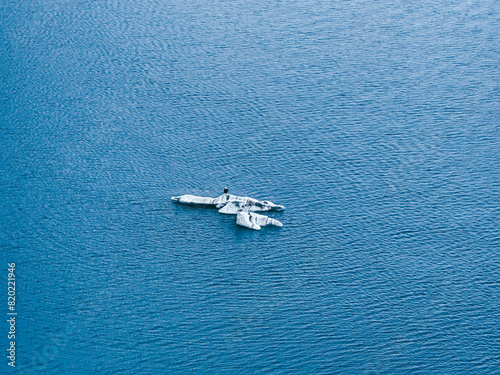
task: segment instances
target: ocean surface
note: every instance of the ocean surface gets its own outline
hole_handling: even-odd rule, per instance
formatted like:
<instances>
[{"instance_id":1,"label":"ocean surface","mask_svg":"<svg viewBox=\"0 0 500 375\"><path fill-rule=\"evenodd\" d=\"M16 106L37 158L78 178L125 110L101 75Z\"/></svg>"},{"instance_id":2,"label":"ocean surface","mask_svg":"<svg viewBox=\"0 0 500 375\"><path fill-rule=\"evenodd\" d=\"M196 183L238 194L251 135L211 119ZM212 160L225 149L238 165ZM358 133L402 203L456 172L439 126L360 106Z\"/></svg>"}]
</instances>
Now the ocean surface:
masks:
<instances>
[{"instance_id":1,"label":"ocean surface","mask_svg":"<svg viewBox=\"0 0 500 375\"><path fill-rule=\"evenodd\" d=\"M500 3L496 1L376 1L263 0L3 1L0 5L0 247L1 374L500 374ZM283 228L267 227L258 232L236 226L234 216L221 215L213 209L174 204L169 197L184 194L218 197L227 185L230 193L268 200L287 206L285 212L268 214L284 223ZM7 263L16 263L16 369L7 366Z\"/></svg>"}]
</instances>

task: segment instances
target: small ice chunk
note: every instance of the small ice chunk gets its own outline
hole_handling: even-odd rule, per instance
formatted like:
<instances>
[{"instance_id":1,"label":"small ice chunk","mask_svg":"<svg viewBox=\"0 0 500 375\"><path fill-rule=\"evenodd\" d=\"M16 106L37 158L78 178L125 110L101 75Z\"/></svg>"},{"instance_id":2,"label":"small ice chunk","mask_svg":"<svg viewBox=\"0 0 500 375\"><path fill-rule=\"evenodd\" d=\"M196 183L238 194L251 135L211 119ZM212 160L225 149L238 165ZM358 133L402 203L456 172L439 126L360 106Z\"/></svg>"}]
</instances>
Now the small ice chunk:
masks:
<instances>
[{"instance_id":1,"label":"small ice chunk","mask_svg":"<svg viewBox=\"0 0 500 375\"><path fill-rule=\"evenodd\" d=\"M218 210L219 213L226 214L236 214L240 211L242 210L241 204L237 202L230 202L228 203Z\"/></svg>"},{"instance_id":2,"label":"small ice chunk","mask_svg":"<svg viewBox=\"0 0 500 375\"><path fill-rule=\"evenodd\" d=\"M282 223L275 219L270 218L264 215L254 213L254 212L241 211L237 213L237 218L236 223L241 226L256 230L260 230L262 226L272 225L282 227Z\"/></svg>"},{"instance_id":3,"label":"small ice chunk","mask_svg":"<svg viewBox=\"0 0 500 375\"><path fill-rule=\"evenodd\" d=\"M188 195L184 195L176 197L174 197L170 198L174 201L185 204L204 205L213 205L214 203L214 198L197 196L186 194Z\"/></svg>"}]
</instances>

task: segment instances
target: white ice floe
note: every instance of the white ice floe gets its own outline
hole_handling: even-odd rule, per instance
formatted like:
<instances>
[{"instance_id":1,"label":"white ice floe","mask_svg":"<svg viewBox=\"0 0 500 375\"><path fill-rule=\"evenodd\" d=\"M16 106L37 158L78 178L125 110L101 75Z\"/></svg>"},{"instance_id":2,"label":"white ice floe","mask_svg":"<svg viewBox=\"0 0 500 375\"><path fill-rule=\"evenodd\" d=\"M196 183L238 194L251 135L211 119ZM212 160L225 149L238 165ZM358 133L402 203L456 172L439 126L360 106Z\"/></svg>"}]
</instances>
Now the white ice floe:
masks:
<instances>
[{"instance_id":1,"label":"white ice floe","mask_svg":"<svg viewBox=\"0 0 500 375\"><path fill-rule=\"evenodd\" d=\"M254 213L254 212L241 211L237 213L237 217L236 224L252 229L256 230L260 230L262 226L272 225L277 226L282 228L283 224L277 220L264 215Z\"/></svg>"},{"instance_id":2,"label":"white ice floe","mask_svg":"<svg viewBox=\"0 0 500 375\"><path fill-rule=\"evenodd\" d=\"M185 204L200 205L214 205L215 198L206 197L202 197L191 195L181 195L183 196L173 197L171 199L177 202Z\"/></svg>"},{"instance_id":3,"label":"white ice floe","mask_svg":"<svg viewBox=\"0 0 500 375\"><path fill-rule=\"evenodd\" d=\"M277 205L269 201L262 201L248 197L244 197L228 194L227 187L221 196L216 198L193 196L195 195L184 195L171 198L172 200L183 204L198 205L213 206L217 208L219 213L237 215L237 224L251 229L260 230L262 226L273 225L281 227L282 223L277 220L268 217L264 215L256 214L253 212L277 211L281 211L286 208L281 205Z\"/></svg>"}]
</instances>

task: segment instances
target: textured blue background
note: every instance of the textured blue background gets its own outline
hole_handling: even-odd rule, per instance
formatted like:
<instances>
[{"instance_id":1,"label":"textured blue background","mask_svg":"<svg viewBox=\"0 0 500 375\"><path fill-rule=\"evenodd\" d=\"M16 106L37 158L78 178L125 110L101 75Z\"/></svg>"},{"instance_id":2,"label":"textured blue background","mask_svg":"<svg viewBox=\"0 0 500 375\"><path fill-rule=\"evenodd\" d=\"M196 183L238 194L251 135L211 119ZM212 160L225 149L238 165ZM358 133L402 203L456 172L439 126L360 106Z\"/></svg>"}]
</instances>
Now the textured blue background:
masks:
<instances>
[{"instance_id":1,"label":"textured blue background","mask_svg":"<svg viewBox=\"0 0 500 375\"><path fill-rule=\"evenodd\" d=\"M18 368L21 374L107 374L268 373L339 374L500 373L500 161L500 7L497 1L380 1L205 1L5 1L0 5L0 181L1 269L6 283L7 262L16 262L18 279ZM233 218L214 211L171 204L169 196L189 193L216 197L227 184L231 193L272 200L288 209L272 215L285 225L256 232L237 227ZM4 357L0 371L9 371ZM6 302L6 284L0 294Z\"/></svg>"}]
</instances>

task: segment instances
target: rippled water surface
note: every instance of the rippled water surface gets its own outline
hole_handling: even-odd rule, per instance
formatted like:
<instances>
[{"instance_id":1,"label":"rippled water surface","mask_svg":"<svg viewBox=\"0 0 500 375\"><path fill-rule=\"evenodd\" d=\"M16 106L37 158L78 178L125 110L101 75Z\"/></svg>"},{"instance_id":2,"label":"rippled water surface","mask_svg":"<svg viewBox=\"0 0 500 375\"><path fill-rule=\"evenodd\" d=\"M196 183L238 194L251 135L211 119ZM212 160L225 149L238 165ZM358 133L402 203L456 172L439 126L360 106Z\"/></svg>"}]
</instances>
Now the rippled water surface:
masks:
<instances>
[{"instance_id":1,"label":"rippled water surface","mask_svg":"<svg viewBox=\"0 0 500 375\"><path fill-rule=\"evenodd\" d=\"M237 374L359 374L498 373L500 366L500 161L500 7L497 1L332 1L205 1L5 1L0 5L0 98L1 268L6 276L7 262L17 262L17 373L26 374ZM259 232L237 227L233 216L220 215L215 210L174 205L169 197L187 193L216 197L226 185L233 194L246 195L286 205L286 211L270 215L283 222L284 228L265 227ZM0 366L10 373L5 357Z\"/></svg>"}]
</instances>

